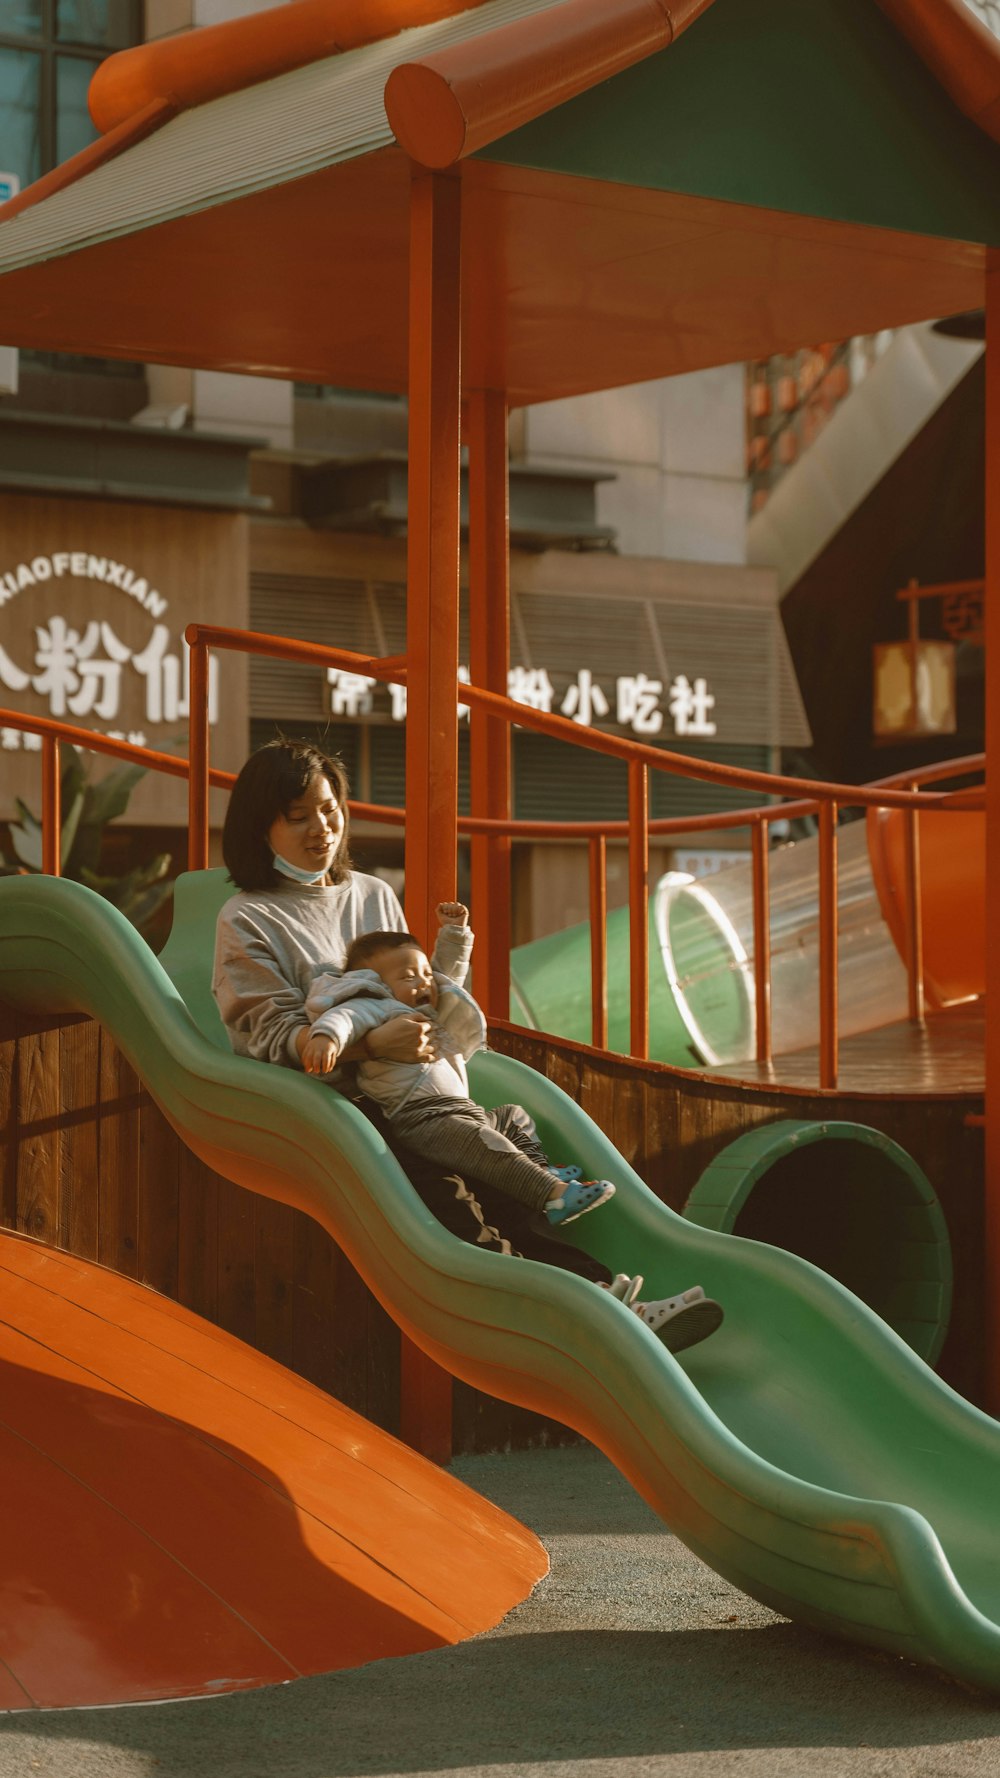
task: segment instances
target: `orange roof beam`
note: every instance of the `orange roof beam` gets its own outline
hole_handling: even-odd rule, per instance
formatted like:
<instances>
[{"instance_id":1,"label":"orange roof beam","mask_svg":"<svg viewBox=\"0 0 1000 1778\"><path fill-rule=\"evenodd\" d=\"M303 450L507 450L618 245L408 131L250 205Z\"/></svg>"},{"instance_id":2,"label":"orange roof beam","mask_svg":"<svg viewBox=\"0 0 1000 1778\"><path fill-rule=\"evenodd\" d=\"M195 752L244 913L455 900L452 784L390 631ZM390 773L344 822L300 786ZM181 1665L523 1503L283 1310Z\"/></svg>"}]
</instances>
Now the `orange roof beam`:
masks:
<instances>
[{"instance_id":1,"label":"orange roof beam","mask_svg":"<svg viewBox=\"0 0 1000 1778\"><path fill-rule=\"evenodd\" d=\"M565 0L560 4L473 39L394 69L385 90L386 115L398 142L414 161L441 170L669 45L711 4L711 0L625 0L611 8L605 0Z\"/></svg>"},{"instance_id":2,"label":"orange roof beam","mask_svg":"<svg viewBox=\"0 0 1000 1778\"><path fill-rule=\"evenodd\" d=\"M331 55L367 45L409 29L470 10L477 0L292 0L261 12L188 31L119 52L98 67L89 87L88 104L95 127L105 134L154 103L186 110Z\"/></svg>"},{"instance_id":3,"label":"orange roof beam","mask_svg":"<svg viewBox=\"0 0 1000 1778\"><path fill-rule=\"evenodd\" d=\"M541 12L396 69L386 85L386 113L399 143L420 165L444 168L670 44L711 5L711 0L622 0L612 8L605 0L559 0ZM483 0L294 0L262 11L120 51L98 67L90 86L89 107L96 127L105 134L156 108L158 120L335 54L363 47L408 29L477 9ZM1000 141L1000 60L996 38L962 0L876 0L885 14L924 60L965 115Z\"/></svg>"},{"instance_id":4,"label":"orange roof beam","mask_svg":"<svg viewBox=\"0 0 1000 1778\"><path fill-rule=\"evenodd\" d=\"M964 115L995 140L1000 141L1000 61L997 38L963 0L877 0L883 12L918 53Z\"/></svg>"}]
</instances>

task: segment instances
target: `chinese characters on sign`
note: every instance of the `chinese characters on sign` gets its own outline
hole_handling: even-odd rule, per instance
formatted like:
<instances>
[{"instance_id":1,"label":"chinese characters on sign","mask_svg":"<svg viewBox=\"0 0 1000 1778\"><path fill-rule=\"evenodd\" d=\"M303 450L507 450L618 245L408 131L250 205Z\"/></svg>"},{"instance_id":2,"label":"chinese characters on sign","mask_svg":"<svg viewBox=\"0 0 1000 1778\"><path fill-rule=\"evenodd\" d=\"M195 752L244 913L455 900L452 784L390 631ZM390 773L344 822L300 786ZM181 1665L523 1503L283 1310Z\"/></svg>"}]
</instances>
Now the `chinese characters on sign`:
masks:
<instances>
[{"instance_id":1,"label":"chinese characters on sign","mask_svg":"<svg viewBox=\"0 0 1000 1778\"><path fill-rule=\"evenodd\" d=\"M180 656L167 652L171 634L165 624L155 624L150 640L136 653L120 640L108 621L91 620L81 631L72 627L57 614L35 629L34 673L21 667L0 645L0 685L16 693L30 689L48 700L51 716L56 720L95 717L105 722L119 715L123 674L127 668L145 681L145 716L149 723L175 722L188 715L189 651L185 642ZM214 723L218 717L218 664L213 660L210 667L209 720Z\"/></svg>"},{"instance_id":2,"label":"chinese characters on sign","mask_svg":"<svg viewBox=\"0 0 1000 1778\"><path fill-rule=\"evenodd\" d=\"M681 737L714 737L717 724L710 718L716 701L703 676L690 681L685 674L677 674L665 688L663 680L649 678L645 673L615 678L613 692L598 683L590 669L580 669L559 702L548 672L543 668L512 667L508 675L508 696L515 702L544 713L558 712L585 726L609 718L643 738L662 734L666 713L673 722L673 735ZM376 679L333 668L327 670L332 715L364 717L373 713ZM389 686L390 712L393 720L402 721L406 714L406 687ZM469 683L469 669L460 667L459 678ZM468 717L468 706L459 706L459 717Z\"/></svg>"},{"instance_id":3,"label":"chinese characters on sign","mask_svg":"<svg viewBox=\"0 0 1000 1778\"><path fill-rule=\"evenodd\" d=\"M27 639L19 645L17 660L8 648L0 644L0 687L15 694L30 691L48 702L48 712L54 720L111 722L120 717L123 706L135 712L135 694L127 695L138 679L142 682L143 714L147 724L175 723L188 716L189 704L189 648L182 640L179 650L171 649L171 631L161 619L168 609L166 599L124 563L82 551L67 551L37 556L0 575L0 608L29 587L62 579L99 581L128 595L153 619L152 631L137 649L122 640L109 620L97 617L76 623L57 613L34 627L34 653L30 664L26 664ZM0 750L38 751L40 738L6 727L0 729ZM218 723L218 661L212 658L209 667L209 721ZM147 746L145 731L133 726L106 731L114 738Z\"/></svg>"},{"instance_id":4,"label":"chinese characters on sign","mask_svg":"<svg viewBox=\"0 0 1000 1778\"><path fill-rule=\"evenodd\" d=\"M943 596L942 613L942 623L947 636L956 642L966 641L982 647L984 639L985 588L980 584Z\"/></svg>"}]
</instances>

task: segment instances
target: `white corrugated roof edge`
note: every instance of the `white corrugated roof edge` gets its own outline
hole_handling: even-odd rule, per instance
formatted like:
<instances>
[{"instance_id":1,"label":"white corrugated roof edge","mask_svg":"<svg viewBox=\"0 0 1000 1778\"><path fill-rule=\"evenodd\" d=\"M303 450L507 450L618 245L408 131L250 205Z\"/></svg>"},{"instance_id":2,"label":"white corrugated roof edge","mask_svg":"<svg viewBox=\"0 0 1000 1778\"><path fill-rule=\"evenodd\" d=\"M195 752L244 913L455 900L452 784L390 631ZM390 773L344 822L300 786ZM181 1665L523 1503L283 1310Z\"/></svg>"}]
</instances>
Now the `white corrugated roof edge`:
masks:
<instances>
[{"instance_id":1,"label":"white corrugated roof edge","mask_svg":"<svg viewBox=\"0 0 1000 1778\"><path fill-rule=\"evenodd\" d=\"M184 112L135 145L3 224L0 210L0 274L55 258L297 179L325 168L393 145L382 97L391 70L432 50L456 44L549 8L555 0L487 0L466 13L398 33L381 41L315 62Z\"/></svg>"}]
</instances>

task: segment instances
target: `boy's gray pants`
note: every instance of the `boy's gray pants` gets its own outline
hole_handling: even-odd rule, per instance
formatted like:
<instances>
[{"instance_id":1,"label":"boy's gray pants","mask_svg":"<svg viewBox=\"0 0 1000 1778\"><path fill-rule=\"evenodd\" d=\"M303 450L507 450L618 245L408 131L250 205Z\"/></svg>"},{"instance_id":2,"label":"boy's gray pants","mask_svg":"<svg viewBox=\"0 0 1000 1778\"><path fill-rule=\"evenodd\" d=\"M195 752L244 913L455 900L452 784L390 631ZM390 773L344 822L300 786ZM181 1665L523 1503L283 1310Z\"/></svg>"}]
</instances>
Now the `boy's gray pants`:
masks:
<instances>
[{"instance_id":1,"label":"boy's gray pants","mask_svg":"<svg viewBox=\"0 0 1000 1778\"><path fill-rule=\"evenodd\" d=\"M412 1152L468 1178L482 1181L539 1211L558 1190L532 1120L522 1107L510 1103L488 1111L467 1097L427 1097L408 1100L390 1119L394 1135Z\"/></svg>"}]
</instances>

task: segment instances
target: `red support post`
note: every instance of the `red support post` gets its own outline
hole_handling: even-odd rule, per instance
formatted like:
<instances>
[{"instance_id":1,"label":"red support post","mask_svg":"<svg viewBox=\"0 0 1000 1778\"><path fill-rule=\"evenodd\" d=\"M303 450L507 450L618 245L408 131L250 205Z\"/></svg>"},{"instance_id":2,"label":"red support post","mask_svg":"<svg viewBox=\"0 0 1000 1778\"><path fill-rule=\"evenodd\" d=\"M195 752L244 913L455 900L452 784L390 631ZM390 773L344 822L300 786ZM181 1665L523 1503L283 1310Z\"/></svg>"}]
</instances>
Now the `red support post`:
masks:
<instances>
[{"instance_id":1,"label":"red support post","mask_svg":"<svg viewBox=\"0 0 1000 1778\"><path fill-rule=\"evenodd\" d=\"M986 398L985 503L986 537L985 636L986 809L986 932L995 932L1000 915L1000 770L997 765L1000 742L1000 249L987 250L986 303ZM985 1129L985 1230L986 1312L985 1347L987 1395L986 1406L994 1415L1000 1408L1000 946L988 942L986 950Z\"/></svg>"},{"instance_id":2,"label":"red support post","mask_svg":"<svg viewBox=\"0 0 1000 1778\"><path fill-rule=\"evenodd\" d=\"M600 833L589 840L589 900L591 939L591 973L592 1043L597 1048L606 1049L608 1041L607 919L606 837Z\"/></svg>"},{"instance_id":3,"label":"red support post","mask_svg":"<svg viewBox=\"0 0 1000 1778\"><path fill-rule=\"evenodd\" d=\"M508 411L504 393L478 389L467 396L465 433L468 447L469 525L469 612L470 676L474 684L506 696L510 653ZM511 888L511 841L508 835L474 836L471 842L472 915L478 941L472 972L476 994L488 1018L510 1017ZM471 813L493 819L508 820L511 812L511 741L508 723L474 706L470 713L470 759Z\"/></svg>"},{"instance_id":4,"label":"red support post","mask_svg":"<svg viewBox=\"0 0 1000 1778\"><path fill-rule=\"evenodd\" d=\"M756 1060L770 1065L772 1058L770 907L769 868L769 826L765 820L757 820L752 827L753 916L756 1035Z\"/></svg>"},{"instance_id":5,"label":"red support post","mask_svg":"<svg viewBox=\"0 0 1000 1778\"><path fill-rule=\"evenodd\" d=\"M459 617L461 338L460 320L461 178L415 168L412 174L409 301L409 408L406 788L405 904L410 927L431 945L436 928L434 907L455 894L457 838L457 690ZM452 1436L452 1379L404 1337L401 1362L401 1437L425 1455L442 1463L450 1460Z\"/></svg>"},{"instance_id":6,"label":"red support post","mask_svg":"<svg viewBox=\"0 0 1000 1778\"><path fill-rule=\"evenodd\" d=\"M630 920L630 1040L631 1054L638 1059L647 1059L649 1046L648 872L648 769L643 761L630 761L628 766L629 782L629 898Z\"/></svg>"},{"instance_id":7,"label":"red support post","mask_svg":"<svg viewBox=\"0 0 1000 1778\"><path fill-rule=\"evenodd\" d=\"M414 170L411 187L408 516L406 791L406 909L414 931L432 940L434 905L454 896L457 840L457 698L460 562L460 295L461 183L456 176Z\"/></svg>"},{"instance_id":8,"label":"red support post","mask_svg":"<svg viewBox=\"0 0 1000 1778\"><path fill-rule=\"evenodd\" d=\"M838 1081L839 1052L837 824L837 805L829 800L819 804L819 930L820 1088L836 1088Z\"/></svg>"},{"instance_id":9,"label":"red support post","mask_svg":"<svg viewBox=\"0 0 1000 1778\"><path fill-rule=\"evenodd\" d=\"M188 870L202 870L209 866L209 731L208 708L209 660L207 644L199 639L196 626L192 625L186 634L190 647L189 672L189 811Z\"/></svg>"},{"instance_id":10,"label":"red support post","mask_svg":"<svg viewBox=\"0 0 1000 1778\"><path fill-rule=\"evenodd\" d=\"M905 903L908 989L908 1009L911 1022L922 1025L925 1020L925 991L922 901L920 873L920 852L919 813L913 809L907 809L904 813ZM916 784L909 787L916 791Z\"/></svg>"},{"instance_id":11,"label":"red support post","mask_svg":"<svg viewBox=\"0 0 1000 1778\"><path fill-rule=\"evenodd\" d=\"M42 739L42 869L44 873L59 876L61 872L61 783L58 739L51 735L44 735Z\"/></svg>"}]
</instances>

